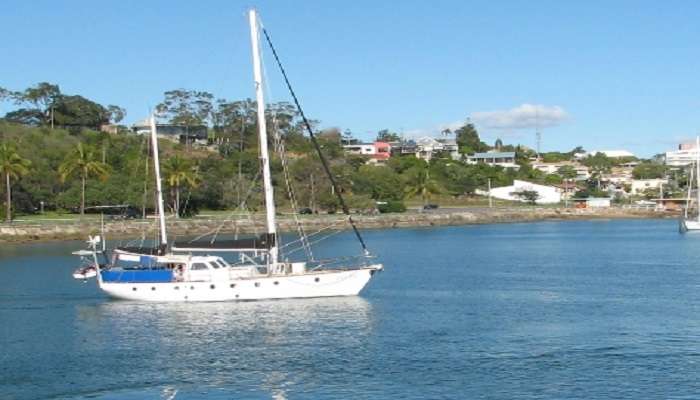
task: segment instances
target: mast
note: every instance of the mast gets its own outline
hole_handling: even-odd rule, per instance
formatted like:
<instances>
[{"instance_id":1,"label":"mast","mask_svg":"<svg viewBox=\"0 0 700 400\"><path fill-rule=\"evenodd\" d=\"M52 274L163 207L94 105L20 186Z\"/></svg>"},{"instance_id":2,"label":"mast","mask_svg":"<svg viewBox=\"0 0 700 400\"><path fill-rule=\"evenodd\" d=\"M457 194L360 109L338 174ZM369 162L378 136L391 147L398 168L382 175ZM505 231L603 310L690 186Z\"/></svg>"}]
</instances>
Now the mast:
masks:
<instances>
[{"instance_id":1,"label":"mast","mask_svg":"<svg viewBox=\"0 0 700 400\"><path fill-rule=\"evenodd\" d=\"M696 206L698 209L698 214L697 219L700 223L700 135L696 139L696 169L696 196L697 194L696 202Z\"/></svg>"},{"instance_id":2,"label":"mast","mask_svg":"<svg viewBox=\"0 0 700 400\"><path fill-rule=\"evenodd\" d=\"M157 210L159 216L160 238L160 243L163 248L168 244L166 230L165 219L163 201L163 197L161 185L161 180L159 162L159 154L156 127L155 115L153 113L150 118L151 132L151 140L152 144L154 168L156 180Z\"/></svg>"},{"instance_id":3,"label":"mast","mask_svg":"<svg viewBox=\"0 0 700 400\"><path fill-rule=\"evenodd\" d=\"M260 148L260 156L262 165L266 212L266 217L268 240L273 241L269 251L269 264L273 266L277 264L278 256L278 249L276 239L276 225L275 208L269 163L269 156L265 114L265 104L263 94L263 87L261 65L261 60L258 31L257 17L257 13L255 9L249 10L249 19L254 72L254 80L256 93L258 125Z\"/></svg>"}]
</instances>

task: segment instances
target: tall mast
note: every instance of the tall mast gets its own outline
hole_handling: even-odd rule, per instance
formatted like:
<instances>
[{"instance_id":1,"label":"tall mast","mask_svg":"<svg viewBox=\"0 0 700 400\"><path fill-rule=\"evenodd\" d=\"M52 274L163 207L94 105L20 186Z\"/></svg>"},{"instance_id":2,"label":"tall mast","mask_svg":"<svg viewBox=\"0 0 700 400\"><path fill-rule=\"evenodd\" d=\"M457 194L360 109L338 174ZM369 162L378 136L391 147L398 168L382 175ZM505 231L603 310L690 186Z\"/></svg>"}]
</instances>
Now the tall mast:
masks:
<instances>
[{"instance_id":1,"label":"tall mast","mask_svg":"<svg viewBox=\"0 0 700 400\"><path fill-rule=\"evenodd\" d=\"M273 266L277 264L278 256L278 250L276 238L276 231L275 208L269 163L269 156L265 114L265 104L263 94L263 87L261 65L261 60L258 31L257 15L256 10L252 9L249 12L249 19L253 60L255 89L256 90L257 112L260 149L260 154L262 165L266 211L267 233L272 241L272 246L269 251L270 258L269 263Z\"/></svg>"},{"instance_id":2,"label":"tall mast","mask_svg":"<svg viewBox=\"0 0 700 400\"><path fill-rule=\"evenodd\" d=\"M160 171L159 160L159 154L156 127L155 115L153 114L150 119L151 131L151 136L153 156L154 168L156 180L156 185L157 205L159 218L160 234L160 243L165 246L168 243L166 231L164 210Z\"/></svg>"},{"instance_id":3,"label":"tall mast","mask_svg":"<svg viewBox=\"0 0 700 400\"><path fill-rule=\"evenodd\" d=\"M695 190L697 197L695 200L695 203L698 210L698 222L700 222L700 136L695 137L695 181L696 179L695 186Z\"/></svg>"}]
</instances>

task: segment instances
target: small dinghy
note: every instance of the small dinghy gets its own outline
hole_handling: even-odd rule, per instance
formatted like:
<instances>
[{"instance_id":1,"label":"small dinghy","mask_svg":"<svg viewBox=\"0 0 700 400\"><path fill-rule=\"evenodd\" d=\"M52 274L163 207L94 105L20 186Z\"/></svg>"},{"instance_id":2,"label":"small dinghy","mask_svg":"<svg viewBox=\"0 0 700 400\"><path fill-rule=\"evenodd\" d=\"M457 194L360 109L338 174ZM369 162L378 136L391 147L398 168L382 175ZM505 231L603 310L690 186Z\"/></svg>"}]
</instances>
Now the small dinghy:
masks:
<instances>
[{"instance_id":1,"label":"small dinghy","mask_svg":"<svg viewBox=\"0 0 700 400\"><path fill-rule=\"evenodd\" d=\"M89 278L93 278L97 276L97 271L95 267L93 266L87 266L85 267L81 267L75 270L72 275L74 279L81 280L85 280Z\"/></svg>"}]
</instances>

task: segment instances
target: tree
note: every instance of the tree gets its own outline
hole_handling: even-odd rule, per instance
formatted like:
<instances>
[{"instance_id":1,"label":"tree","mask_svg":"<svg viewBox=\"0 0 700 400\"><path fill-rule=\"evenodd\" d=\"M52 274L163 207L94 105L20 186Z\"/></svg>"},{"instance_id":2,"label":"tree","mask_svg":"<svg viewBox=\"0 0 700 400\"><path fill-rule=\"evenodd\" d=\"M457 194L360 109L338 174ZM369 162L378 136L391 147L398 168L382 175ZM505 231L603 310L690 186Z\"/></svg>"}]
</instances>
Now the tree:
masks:
<instances>
[{"instance_id":1,"label":"tree","mask_svg":"<svg viewBox=\"0 0 700 400\"><path fill-rule=\"evenodd\" d=\"M156 111L169 119L170 123L183 125L188 127L206 124L212 115L214 97L211 93L192 90L179 89L164 92L165 100L156 106Z\"/></svg>"},{"instance_id":2,"label":"tree","mask_svg":"<svg viewBox=\"0 0 700 400\"><path fill-rule=\"evenodd\" d=\"M197 188L199 181L199 175L198 171L191 161L178 155L176 155L167 159L163 166L166 181L173 191L174 194L173 209L176 219L180 217L180 191L182 186L187 185L193 188Z\"/></svg>"},{"instance_id":3,"label":"tree","mask_svg":"<svg viewBox=\"0 0 700 400\"><path fill-rule=\"evenodd\" d=\"M93 148L86 146L79 142L75 148L58 168L59 174L61 182L65 182L67 178L75 174L79 174L81 181L81 195L80 214L84 216L85 204L85 192L87 179L91 176L95 176L99 179L105 181L109 174L109 166L96 159L96 152Z\"/></svg>"},{"instance_id":4,"label":"tree","mask_svg":"<svg viewBox=\"0 0 700 400\"><path fill-rule=\"evenodd\" d=\"M565 165L558 168L557 173L559 175L563 178L566 179L575 179L578 175L576 170L573 166L569 165Z\"/></svg>"},{"instance_id":5,"label":"tree","mask_svg":"<svg viewBox=\"0 0 700 400\"><path fill-rule=\"evenodd\" d=\"M110 121L115 124L117 124L123 120L123 119L126 115L126 111L124 108L114 105L108 105L107 108L106 108L109 120Z\"/></svg>"},{"instance_id":6,"label":"tree","mask_svg":"<svg viewBox=\"0 0 700 400\"><path fill-rule=\"evenodd\" d=\"M536 204L536 202L540 197L539 193L537 191L533 190L523 190L519 191L513 192L510 194L521 199L522 200L526 201L530 204Z\"/></svg>"},{"instance_id":7,"label":"tree","mask_svg":"<svg viewBox=\"0 0 700 400\"><path fill-rule=\"evenodd\" d=\"M581 162L585 165L590 169L592 173L592 177L597 180L597 190L601 190L601 179L603 174L608 173L611 169L613 165L613 161L603 153L599 152L592 156L589 156Z\"/></svg>"},{"instance_id":8,"label":"tree","mask_svg":"<svg viewBox=\"0 0 700 400\"><path fill-rule=\"evenodd\" d=\"M400 135L396 133L392 132L391 132L387 129L383 129L378 132L376 140L382 142L396 142L400 141Z\"/></svg>"},{"instance_id":9,"label":"tree","mask_svg":"<svg viewBox=\"0 0 700 400\"><path fill-rule=\"evenodd\" d=\"M638 165L633 169L632 174L635 179L657 179L664 178L667 173L667 169L666 165L645 162Z\"/></svg>"},{"instance_id":10,"label":"tree","mask_svg":"<svg viewBox=\"0 0 700 400\"><path fill-rule=\"evenodd\" d=\"M107 109L101 105L97 103L78 95L72 96L67 96L61 95L55 100L54 109L54 119L56 124L62 126L98 129L104 124L109 122L110 115Z\"/></svg>"},{"instance_id":11,"label":"tree","mask_svg":"<svg viewBox=\"0 0 700 400\"><path fill-rule=\"evenodd\" d=\"M460 153L465 154L471 154L475 152L482 152L488 150L488 145L481 141L477 131L473 124L468 121L466 124L455 131L457 144L458 144Z\"/></svg>"},{"instance_id":12,"label":"tree","mask_svg":"<svg viewBox=\"0 0 700 400\"><path fill-rule=\"evenodd\" d=\"M557 174L549 174L545 176L544 181L546 184L550 185L561 184L563 177Z\"/></svg>"},{"instance_id":13,"label":"tree","mask_svg":"<svg viewBox=\"0 0 700 400\"><path fill-rule=\"evenodd\" d=\"M52 115L52 107L61 94L59 86L46 82L42 82L33 87L28 88L23 92L19 92L15 93L15 98L17 103L28 103L32 104L34 109L40 112L43 117L42 122L48 125L51 121Z\"/></svg>"},{"instance_id":14,"label":"tree","mask_svg":"<svg viewBox=\"0 0 700 400\"><path fill-rule=\"evenodd\" d=\"M6 213L5 217L7 223L12 220L12 201L11 180L27 174L31 163L30 161L21 157L17 152L14 146L4 143L0 147L0 171L4 176L5 180L6 200Z\"/></svg>"},{"instance_id":15,"label":"tree","mask_svg":"<svg viewBox=\"0 0 700 400\"><path fill-rule=\"evenodd\" d=\"M430 177L430 167L425 161L422 166L418 166L410 169L406 172L408 177L406 182L407 186L405 191L408 196L412 196L420 194L423 204L423 205L427 204L430 194L437 194L441 192L441 188L436 180Z\"/></svg>"}]
</instances>

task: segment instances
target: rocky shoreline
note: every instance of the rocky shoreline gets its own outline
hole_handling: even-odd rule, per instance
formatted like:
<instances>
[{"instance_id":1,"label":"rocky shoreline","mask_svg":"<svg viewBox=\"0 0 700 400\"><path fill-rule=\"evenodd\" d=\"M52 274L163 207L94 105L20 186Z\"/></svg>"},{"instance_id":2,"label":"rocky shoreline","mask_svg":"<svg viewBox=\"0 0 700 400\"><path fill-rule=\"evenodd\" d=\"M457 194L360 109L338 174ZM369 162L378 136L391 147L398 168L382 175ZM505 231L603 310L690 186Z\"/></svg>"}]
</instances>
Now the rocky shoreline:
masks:
<instances>
[{"instance_id":1,"label":"rocky shoreline","mask_svg":"<svg viewBox=\"0 0 700 400\"><path fill-rule=\"evenodd\" d=\"M474 208L444 209L427 212L410 212L399 214L365 215L352 215L360 229L376 229L502 223L526 222L552 220L627 219L660 218L675 218L678 213L650 210L621 208L595 209L516 207L518 208ZM40 223L17 223L0 225L0 242L17 242L71 240L82 240L88 236L100 233L100 223L92 220L84 222L66 222L60 223L44 221ZM255 220L245 217L231 220L198 218L168 221L168 232L174 236L192 236L217 232L221 234L234 233L250 234L262 232L264 228L262 217ZM153 238L156 231L155 221L114 221L105 223L105 234L111 239L127 239ZM335 229L347 229L346 217L342 215L304 215L298 217L306 231L313 232L331 226ZM282 216L278 218L279 230L289 232L296 231L296 222L292 216Z\"/></svg>"}]
</instances>

